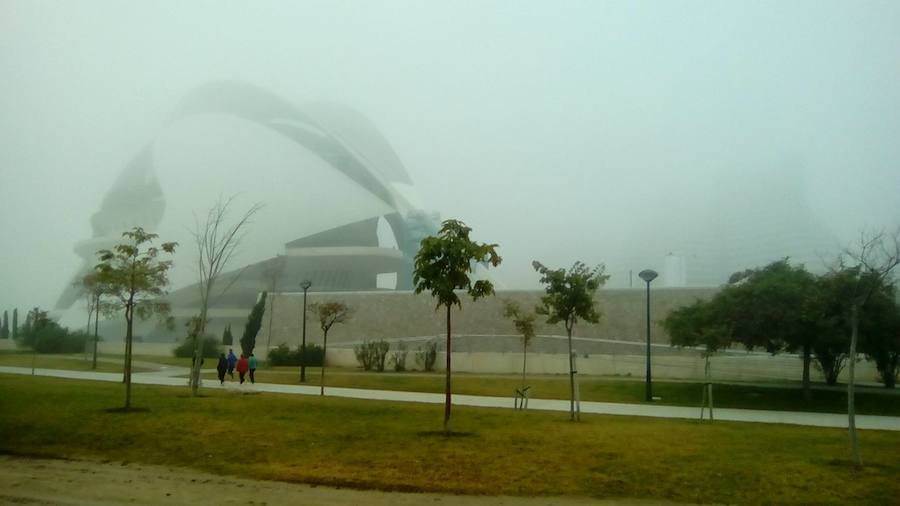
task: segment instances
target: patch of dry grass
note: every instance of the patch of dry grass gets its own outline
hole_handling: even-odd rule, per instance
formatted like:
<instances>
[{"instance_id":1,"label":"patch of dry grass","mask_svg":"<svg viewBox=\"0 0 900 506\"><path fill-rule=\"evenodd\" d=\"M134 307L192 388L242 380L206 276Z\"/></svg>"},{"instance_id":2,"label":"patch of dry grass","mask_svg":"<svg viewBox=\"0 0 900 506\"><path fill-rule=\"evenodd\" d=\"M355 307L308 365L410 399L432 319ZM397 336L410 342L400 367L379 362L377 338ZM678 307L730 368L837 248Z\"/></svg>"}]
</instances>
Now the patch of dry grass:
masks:
<instances>
[{"instance_id":1,"label":"patch of dry grass","mask_svg":"<svg viewBox=\"0 0 900 506\"><path fill-rule=\"evenodd\" d=\"M583 423L566 422L566 414L454 407L453 429L466 437L444 437L439 431L443 412L440 406L270 394L242 395L224 391L210 391L206 397L191 399L180 389L135 385L135 404L150 411L134 413L108 413L105 409L121 405L124 395L120 385L0 375L0 450L15 453L98 458L192 467L221 474L266 479L390 490L413 490L478 494L551 495L587 495L597 497L658 498L689 502L885 504L900 496L900 433L861 431L861 442L866 468L850 470L845 430L757 424L715 423L628 417L584 416Z\"/></svg>"}]
</instances>

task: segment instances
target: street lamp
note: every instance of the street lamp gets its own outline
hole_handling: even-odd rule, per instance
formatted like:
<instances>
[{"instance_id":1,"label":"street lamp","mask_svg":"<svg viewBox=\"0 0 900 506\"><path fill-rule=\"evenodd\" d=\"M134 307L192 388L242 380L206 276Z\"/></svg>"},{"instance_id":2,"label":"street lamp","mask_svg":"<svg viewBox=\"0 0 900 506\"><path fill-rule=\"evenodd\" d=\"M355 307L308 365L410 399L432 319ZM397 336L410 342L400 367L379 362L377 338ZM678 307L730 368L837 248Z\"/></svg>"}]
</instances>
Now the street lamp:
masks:
<instances>
[{"instance_id":1,"label":"street lamp","mask_svg":"<svg viewBox=\"0 0 900 506\"><path fill-rule=\"evenodd\" d=\"M306 382L305 370L306 364L305 365L306 347L306 323L307 301L307 292L312 283L308 280L304 280L300 283L300 287L303 289L304 296L303 300L302 321L302 338L300 352L300 382Z\"/></svg>"},{"instance_id":2,"label":"street lamp","mask_svg":"<svg viewBox=\"0 0 900 506\"><path fill-rule=\"evenodd\" d=\"M647 269L642 271L638 274L641 279L645 281L647 286L646 293L646 305L647 337L646 360L646 401L652 401L651 363L650 319L650 283L659 275L655 270Z\"/></svg>"}]
</instances>

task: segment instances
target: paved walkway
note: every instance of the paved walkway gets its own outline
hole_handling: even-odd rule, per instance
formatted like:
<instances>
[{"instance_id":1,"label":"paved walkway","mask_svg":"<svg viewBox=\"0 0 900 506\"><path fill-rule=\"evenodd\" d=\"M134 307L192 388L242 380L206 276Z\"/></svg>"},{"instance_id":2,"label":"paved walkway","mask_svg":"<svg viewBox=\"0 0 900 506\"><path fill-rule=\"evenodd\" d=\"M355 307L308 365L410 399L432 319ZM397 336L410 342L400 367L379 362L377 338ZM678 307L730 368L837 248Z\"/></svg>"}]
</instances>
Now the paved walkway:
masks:
<instances>
[{"instance_id":1,"label":"paved walkway","mask_svg":"<svg viewBox=\"0 0 900 506\"><path fill-rule=\"evenodd\" d=\"M787 424L841 428L848 428L847 415L840 414L717 408L714 413L717 420L745 422ZM699 419L699 408L691 407L594 402L581 401L581 413L670 418ZM444 394L326 387L325 392L327 396L375 400L440 404L444 402ZM204 388L238 391L250 391L310 395L319 395L320 388L316 386L257 383L252 385L229 382L223 386L208 380L203 384ZM87 372L37 368L33 371L35 375L63 378L117 382L122 382L122 373ZM162 371L134 373L131 380L135 384L142 384L187 387L187 378L173 376L173 371ZM453 405L500 408L512 408L512 398L464 395L457 394L453 396ZM879 430L900 431L900 417L886 416L856 415L857 428ZM530 399L529 409L568 412L569 400ZM32 375L32 368L0 366L0 373ZM184 373L186 368L172 367Z\"/></svg>"}]
</instances>

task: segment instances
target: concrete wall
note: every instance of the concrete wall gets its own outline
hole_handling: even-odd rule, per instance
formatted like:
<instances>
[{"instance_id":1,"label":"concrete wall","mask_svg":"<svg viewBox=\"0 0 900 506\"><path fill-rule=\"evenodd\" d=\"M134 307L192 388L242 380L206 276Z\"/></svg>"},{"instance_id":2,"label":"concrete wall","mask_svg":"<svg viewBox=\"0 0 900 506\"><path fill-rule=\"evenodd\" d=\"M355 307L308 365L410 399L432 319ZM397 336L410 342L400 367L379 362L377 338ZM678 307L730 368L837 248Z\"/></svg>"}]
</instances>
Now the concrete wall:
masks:
<instances>
[{"instance_id":1,"label":"concrete wall","mask_svg":"<svg viewBox=\"0 0 900 506\"><path fill-rule=\"evenodd\" d=\"M323 301L340 301L349 305L355 312L347 323L335 325L329 333L329 344L370 339L383 339L444 335L446 313L442 310L435 311L435 301L429 294L415 294L411 292L336 292L332 293L308 293L308 304ZM574 332L576 336L638 341L645 340L645 291L641 289L605 290L598 291L596 298L602 317L598 324L577 323ZM510 321L502 317L503 299L514 300L527 310L537 305L543 292L536 291L501 291L495 296L474 302L466 296L462 296L462 309L454 307L452 311L453 334L492 335L514 334L515 330ZM300 326L303 296L302 292L274 294L274 315L271 327L271 346L282 342L296 347L300 340ZM689 304L700 298L709 298L717 289L662 288L653 290L651 296L651 317L654 321L665 317L672 309ZM316 343L321 343L321 333L314 315L307 314L307 340ZM566 333L563 325L546 325L539 319L537 334L557 335ZM668 344L668 338L661 326L653 324L652 341ZM269 338L269 317L265 316L257 343L265 344Z\"/></svg>"}]
</instances>

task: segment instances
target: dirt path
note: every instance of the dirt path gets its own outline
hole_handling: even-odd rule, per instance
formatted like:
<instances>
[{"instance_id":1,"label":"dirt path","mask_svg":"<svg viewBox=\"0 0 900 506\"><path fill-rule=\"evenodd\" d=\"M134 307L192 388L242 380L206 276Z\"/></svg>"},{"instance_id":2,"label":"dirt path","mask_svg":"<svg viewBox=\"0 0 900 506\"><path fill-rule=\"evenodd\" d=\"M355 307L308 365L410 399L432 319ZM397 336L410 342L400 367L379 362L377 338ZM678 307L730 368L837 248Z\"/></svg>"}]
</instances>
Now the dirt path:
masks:
<instances>
[{"instance_id":1,"label":"dirt path","mask_svg":"<svg viewBox=\"0 0 900 506\"><path fill-rule=\"evenodd\" d=\"M390 493L319 487L278 482L250 480L219 476L186 469L136 464L106 463L83 460L55 460L26 458L0 455L0 504L81 506L86 505L191 505L195 504L256 505L302 504L308 506L362 505L387 506L439 505L444 506L484 506L488 505L519 506L584 506L588 505L657 506L671 503L656 501L624 500L596 500L585 498L537 498L462 496L435 494Z\"/></svg>"}]
</instances>

